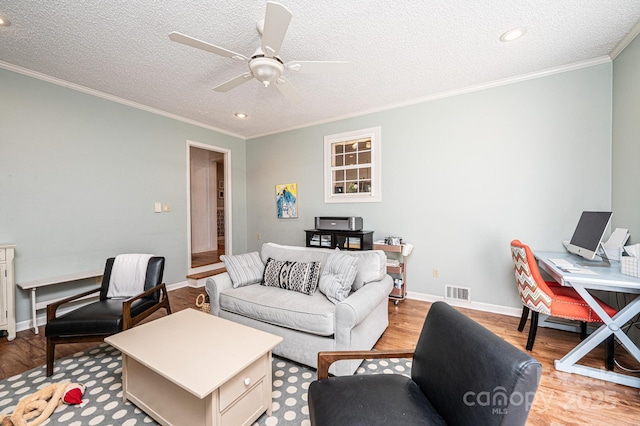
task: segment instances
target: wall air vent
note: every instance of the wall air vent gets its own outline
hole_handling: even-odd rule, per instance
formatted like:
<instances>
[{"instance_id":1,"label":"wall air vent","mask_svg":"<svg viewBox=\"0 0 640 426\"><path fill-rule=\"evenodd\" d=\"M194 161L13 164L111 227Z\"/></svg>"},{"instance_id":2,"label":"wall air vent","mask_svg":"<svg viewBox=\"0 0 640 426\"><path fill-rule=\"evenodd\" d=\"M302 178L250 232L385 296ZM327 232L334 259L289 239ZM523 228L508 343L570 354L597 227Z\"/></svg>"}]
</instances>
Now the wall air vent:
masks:
<instances>
[{"instance_id":1,"label":"wall air vent","mask_svg":"<svg viewBox=\"0 0 640 426\"><path fill-rule=\"evenodd\" d=\"M470 302L470 288L466 287L462 287L447 285L445 285L445 299L451 299L460 300Z\"/></svg>"}]
</instances>

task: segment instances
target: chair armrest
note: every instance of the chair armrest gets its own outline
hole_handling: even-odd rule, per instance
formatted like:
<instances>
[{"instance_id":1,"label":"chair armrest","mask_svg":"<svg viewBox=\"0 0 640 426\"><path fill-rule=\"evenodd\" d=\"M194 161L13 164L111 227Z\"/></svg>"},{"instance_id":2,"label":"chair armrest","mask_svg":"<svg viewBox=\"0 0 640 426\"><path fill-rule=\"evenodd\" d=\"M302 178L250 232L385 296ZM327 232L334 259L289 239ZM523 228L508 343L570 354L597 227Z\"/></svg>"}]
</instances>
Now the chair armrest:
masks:
<instances>
[{"instance_id":1,"label":"chair armrest","mask_svg":"<svg viewBox=\"0 0 640 426\"><path fill-rule=\"evenodd\" d=\"M205 288L210 300L210 313L217 316L219 315L220 307L220 294L225 290L233 287L231 279L228 273L224 272L225 273L218 274L207 279L205 284Z\"/></svg>"},{"instance_id":2,"label":"chair armrest","mask_svg":"<svg viewBox=\"0 0 640 426\"><path fill-rule=\"evenodd\" d=\"M360 351L356 350L352 351L324 351L318 353L317 372L317 376L318 380L324 379L328 378L328 371L332 363L340 360L351 359L368 359L391 358L412 358L414 354L414 349L402 349L400 350L380 350Z\"/></svg>"},{"instance_id":3,"label":"chair armrest","mask_svg":"<svg viewBox=\"0 0 640 426\"><path fill-rule=\"evenodd\" d=\"M58 308L62 305L76 300L90 295L94 293L100 292L100 286L99 288L93 289L80 294L71 296L48 305L47 306L47 322L56 318L56 312Z\"/></svg>"},{"instance_id":4,"label":"chair armrest","mask_svg":"<svg viewBox=\"0 0 640 426\"><path fill-rule=\"evenodd\" d=\"M150 295L157 291L161 291L161 294L158 303L162 302L162 300L168 298L168 294L166 288L165 283L162 283L141 293L123 301L122 316L123 314L123 330L133 327L135 325L147 316L144 312L140 315L145 315L140 318L131 316L131 306L133 302L140 299Z\"/></svg>"}]
</instances>

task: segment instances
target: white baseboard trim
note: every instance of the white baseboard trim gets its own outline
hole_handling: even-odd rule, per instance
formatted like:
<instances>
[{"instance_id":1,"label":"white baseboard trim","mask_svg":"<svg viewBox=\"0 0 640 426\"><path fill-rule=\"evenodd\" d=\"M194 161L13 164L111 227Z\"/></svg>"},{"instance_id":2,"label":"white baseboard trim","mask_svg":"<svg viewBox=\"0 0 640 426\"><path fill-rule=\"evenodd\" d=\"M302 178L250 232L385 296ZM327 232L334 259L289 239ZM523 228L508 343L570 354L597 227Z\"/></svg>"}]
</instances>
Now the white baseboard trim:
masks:
<instances>
[{"instance_id":1,"label":"white baseboard trim","mask_svg":"<svg viewBox=\"0 0 640 426\"><path fill-rule=\"evenodd\" d=\"M31 319L27 319L16 323L16 332L28 330L32 330L33 328L31 325ZM175 283L166 285L167 291L172 291L181 288L189 286L188 281L183 281ZM46 324L46 312L42 314L36 316L36 322L38 326L42 326ZM68 308L64 309L60 309L60 313L64 313L69 311L73 308ZM73 307L77 309L77 306Z\"/></svg>"},{"instance_id":2,"label":"white baseboard trim","mask_svg":"<svg viewBox=\"0 0 640 426\"><path fill-rule=\"evenodd\" d=\"M172 291L185 287L189 286L189 284L187 280L183 281L166 285L167 291Z\"/></svg>"},{"instance_id":3,"label":"white baseboard trim","mask_svg":"<svg viewBox=\"0 0 640 426\"><path fill-rule=\"evenodd\" d=\"M16 332L19 332L27 330L32 329L31 324L31 320L29 319L30 320L20 321L16 323ZM40 317L37 317L37 321L36 321L39 326L44 325L45 321L45 317L44 315Z\"/></svg>"},{"instance_id":4,"label":"white baseboard trim","mask_svg":"<svg viewBox=\"0 0 640 426\"><path fill-rule=\"evenodd\" d=\"M406 298L428 302L444 301L453 306L471 309L474 310L499 314L515 317L520 317L522 313L522 307L515 308L478 302L468 302L451 299L446 299L445 297L413 292L408 292ZM557 318L550 318L546 315L541 315L538 323L538 327L543 327L578 333L580 332L579 321L562 320ZM588 327L590 332L598 328L590 324ZM528 333L528 324L524 330Z\"/></svg>"},{"instance_id":5,"label":"white baseboard trim","mask_svg":"<svg viewBox=\"0 0 640 426\"><path fill-rule=\"evenodd\" d=\"M474 310L518 317L522 314L522 309L478 302L468 302L452 299L448 299L442 296L439 296L414 292L407 292L407 298L410 299L429 302L444 301L453 306L471 309Z\"/></svg>"}]
</instances>

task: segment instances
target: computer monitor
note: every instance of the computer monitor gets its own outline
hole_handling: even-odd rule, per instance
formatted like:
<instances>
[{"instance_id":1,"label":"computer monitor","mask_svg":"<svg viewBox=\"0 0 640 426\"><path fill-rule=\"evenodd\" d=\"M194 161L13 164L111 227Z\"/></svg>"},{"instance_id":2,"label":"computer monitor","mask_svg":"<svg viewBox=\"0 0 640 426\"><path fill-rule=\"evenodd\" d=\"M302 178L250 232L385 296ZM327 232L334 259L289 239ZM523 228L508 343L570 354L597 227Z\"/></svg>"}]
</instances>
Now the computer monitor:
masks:
<instances>
[{"instance_id":1,"label":"computer monitor","mask_svg":"<svg viewBox=\"0 0 640 426\"><path fill-rule=\"evenodd\" d=\"M567 248L568 251L589 260L593 260L597 253L600 246L606 230L610 222L612 212L594 211L584 211L581 216L573 235Z\"/></svg>"}]
</instances>

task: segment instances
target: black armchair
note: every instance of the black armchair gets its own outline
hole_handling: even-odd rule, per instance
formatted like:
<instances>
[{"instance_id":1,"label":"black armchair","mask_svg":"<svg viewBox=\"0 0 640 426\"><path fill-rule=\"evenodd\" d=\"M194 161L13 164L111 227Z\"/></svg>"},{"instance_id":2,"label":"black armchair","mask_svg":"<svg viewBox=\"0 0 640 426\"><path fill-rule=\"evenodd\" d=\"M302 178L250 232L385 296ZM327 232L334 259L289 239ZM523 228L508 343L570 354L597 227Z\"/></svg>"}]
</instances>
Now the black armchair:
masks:
<instances>
[{"instance_id":1,"label":"black armchair","mask_svg":"<svg viewBox=\"0 0 640 426\"><path fill-rule=\"evenodd\" d=\"M537 386L542 366L539 362L443 302L436 302L431 306L421 332L415 351L366 351L320 352L318 356L318 380L311 383L308 392L308 401L311 426L382 425L525 425ZM408 357L413 356L411 378L393 374L364 375L328 377L328 366L340 359L362 359Z\"/></svg>"},{"instance_id":2,"label":"black armchair","mask_svg":"<svg viewBox=\"0 0 640 426\"><path fill-rule=\"evenodd\" d=\"M165 284L161 283L164 269L164 257L151 257L148 263L143 292L133 297L125 299L111 299L107 297L112 270L115 258L107 259L101 287L58 301L47 306L47 323L45 327L45 334L47 341L47 376L52 376L56 344L101 341L106 337L134 326L161 308L165 308L168 315L172 313ZM99 300L58 316L57 309L62 305L93 295L99 291Z\"/></svg>"}]
</instances>

